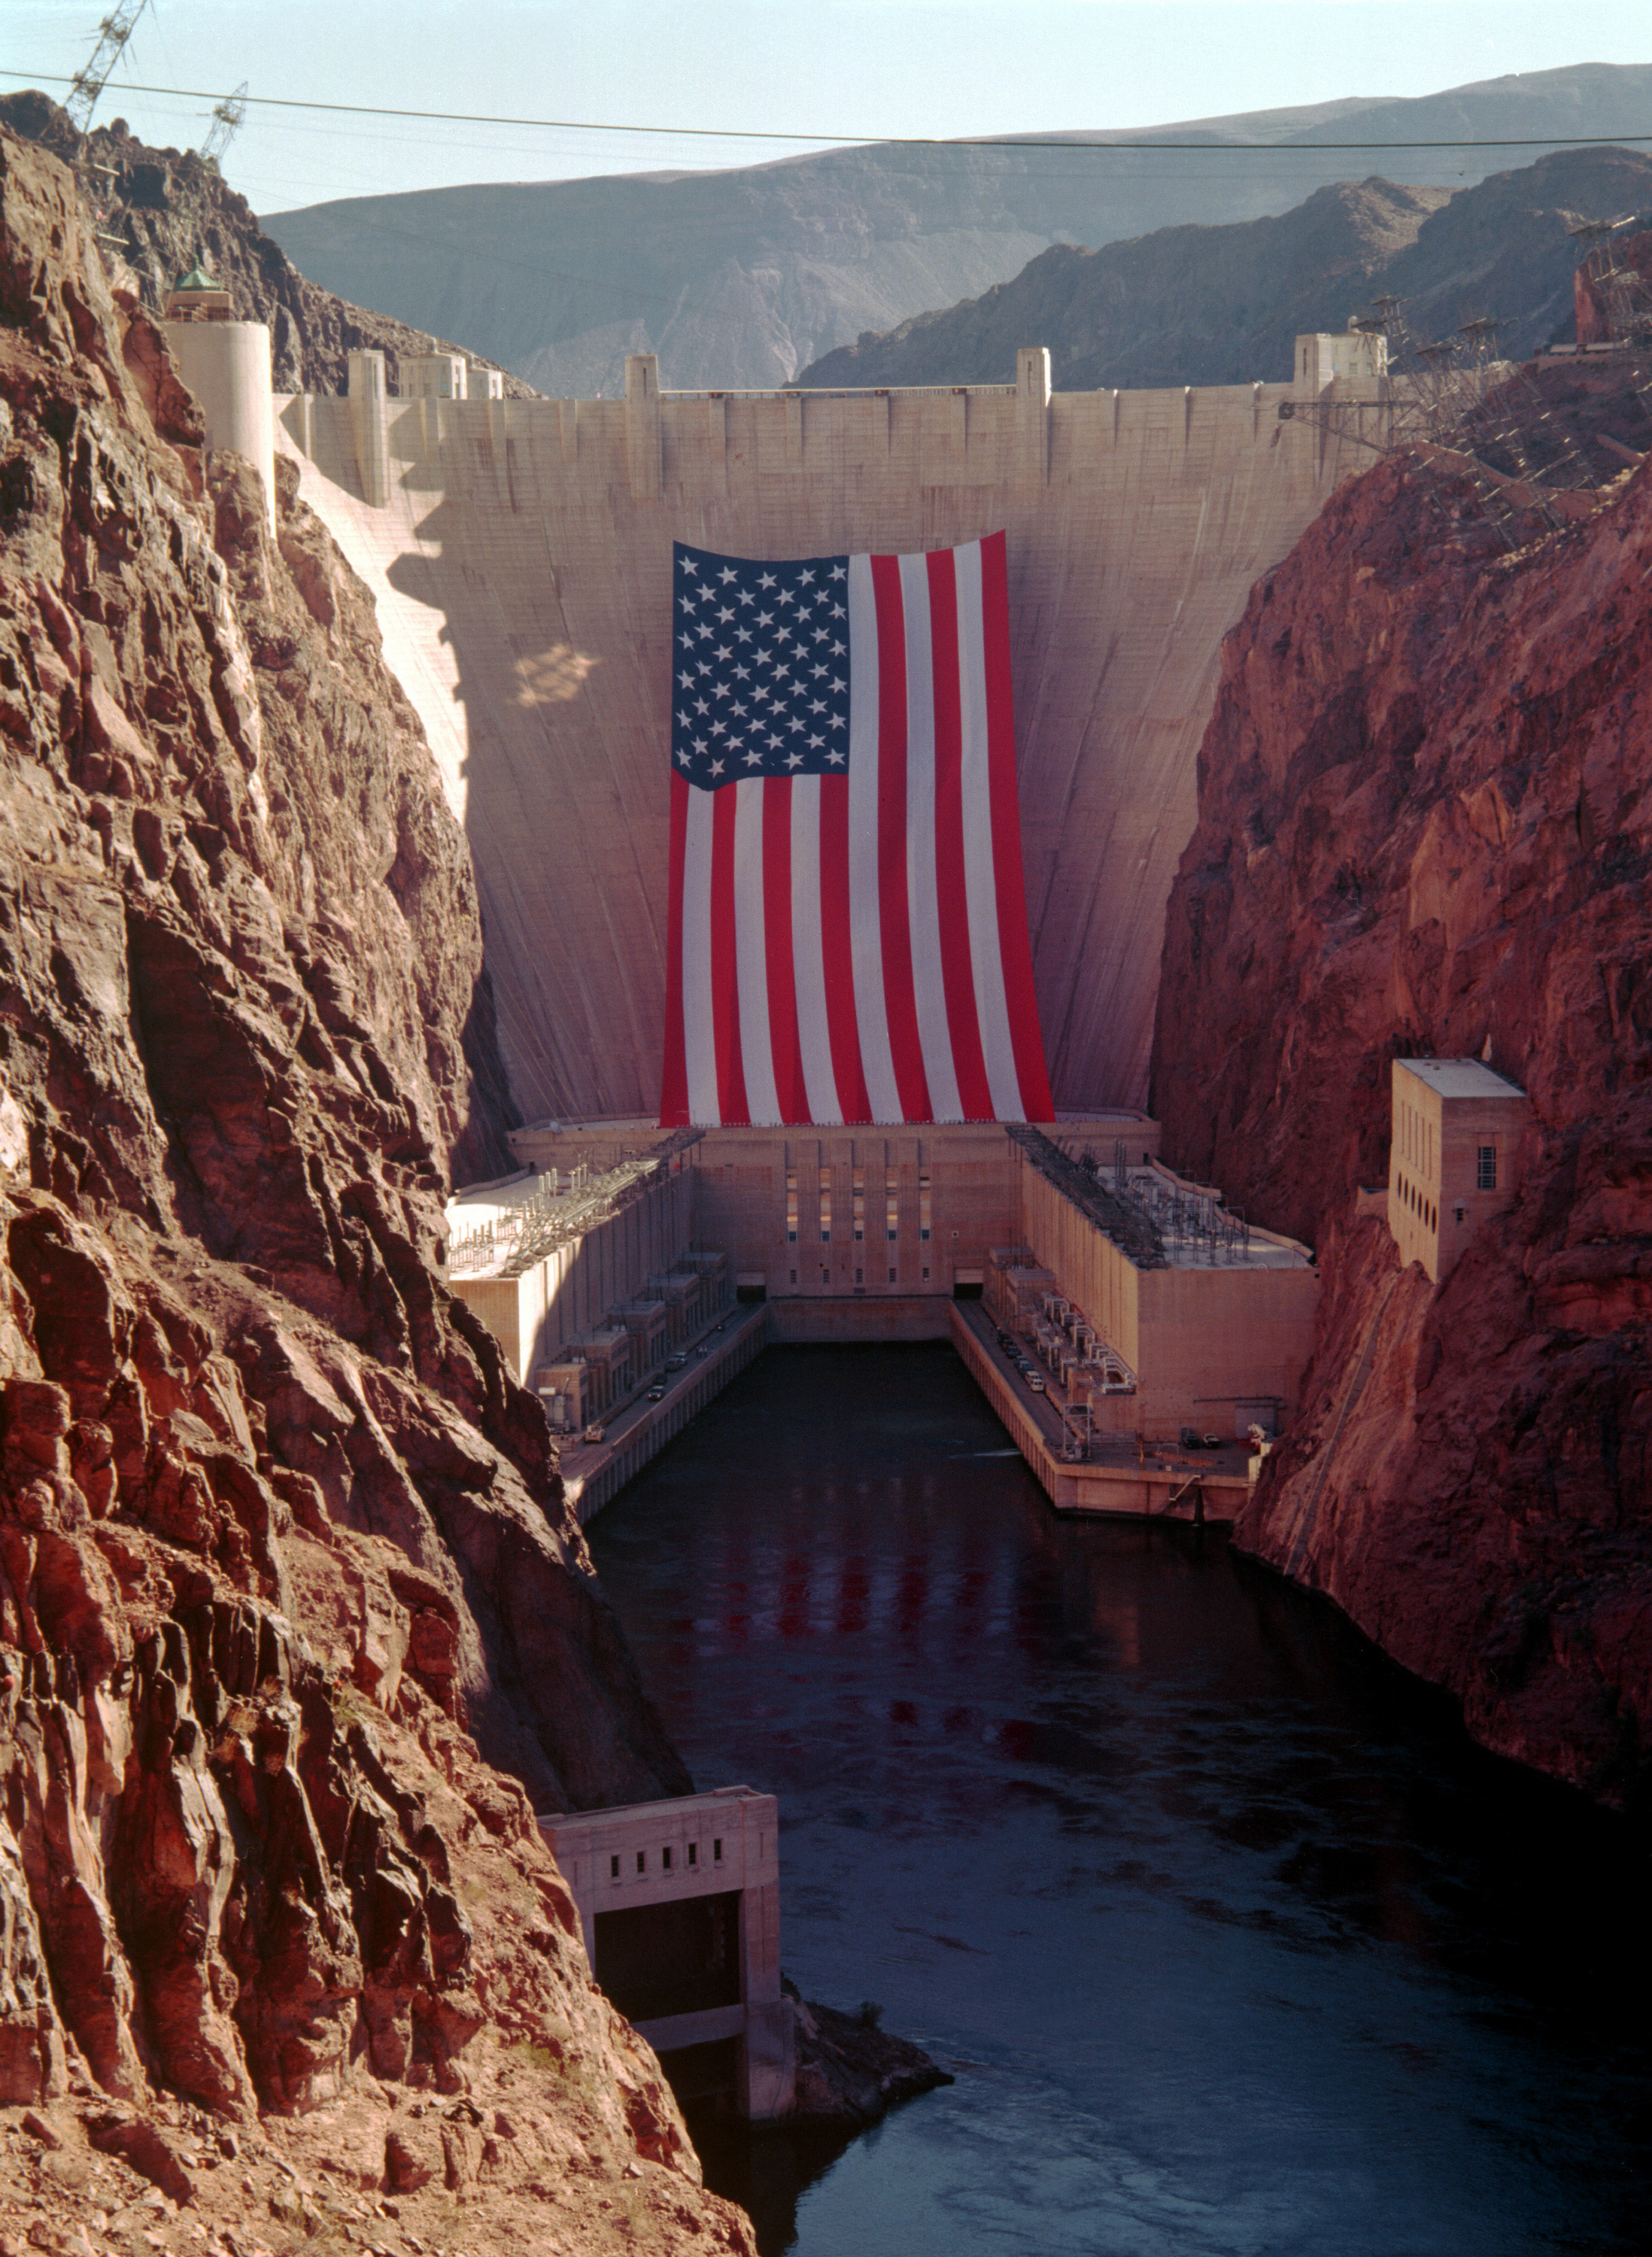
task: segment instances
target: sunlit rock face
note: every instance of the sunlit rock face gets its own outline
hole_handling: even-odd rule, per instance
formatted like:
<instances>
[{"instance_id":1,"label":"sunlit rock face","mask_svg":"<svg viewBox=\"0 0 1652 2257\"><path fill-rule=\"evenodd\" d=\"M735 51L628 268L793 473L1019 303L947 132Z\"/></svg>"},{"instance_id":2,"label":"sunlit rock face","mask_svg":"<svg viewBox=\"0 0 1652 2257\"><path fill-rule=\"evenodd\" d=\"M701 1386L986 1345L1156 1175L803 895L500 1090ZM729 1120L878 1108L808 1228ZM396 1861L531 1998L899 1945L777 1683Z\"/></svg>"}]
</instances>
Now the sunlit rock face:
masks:
<instances>
[{"instance_id":1,"label":"sunlit rock face","mask_svg":"<svg viewBox=\"0 0 1652 2257\"><path fill-rule=\"evenodd\" d=\"M592 1989L574 1912L533 1813L674 1792L689 1782L646 1704L560 1489L541 1414L432 1270L450 1172L497 1162L502 1126L471 866L418 725L382 666L367 598L286 481L273 541L255 473L231 456L203 461L199 420L146 316L111 297L69 175L45 153L0 137L0 2108L32 2110L0 2156L0 2227L50 2217L73 2246L136 2200L155 2246L194 2246L202 2231L171 2204L286 2249L396 2194L409 2226L462 2198L473 2245L530 2230L552 2245L750 2246L742 2216L707 2195L659 2066Z\"/></svg>"}]
</instances>

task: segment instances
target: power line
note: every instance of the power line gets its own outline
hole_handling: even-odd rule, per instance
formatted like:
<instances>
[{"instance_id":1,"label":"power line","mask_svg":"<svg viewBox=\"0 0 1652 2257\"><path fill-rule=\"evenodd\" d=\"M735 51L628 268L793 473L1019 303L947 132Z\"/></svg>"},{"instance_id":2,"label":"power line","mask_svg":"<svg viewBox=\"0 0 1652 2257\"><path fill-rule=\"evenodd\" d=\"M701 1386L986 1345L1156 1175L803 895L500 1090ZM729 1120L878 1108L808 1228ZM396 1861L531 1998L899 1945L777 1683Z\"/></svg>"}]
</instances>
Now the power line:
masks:
<instances>
[{"instance_id":1,"label":"power line","mask_svg":"<svg viewBox=\"0 0 1652 2257\"><path fill-rule=\"evenodd\" d=\"M1070 137L932 137L808 133L775 130L663 126L506 116L247 96L246 105L349 116L575 132L632 134L662 138L904 148L1161 152L1260 154L1608 146L1652 144L1652 134L1522 136L1480 139L1470 137L1394 140L1268 142L1121 138L1090 142ZM212 102L219 97L215 91L122 82L122 92ZM0 75L32 84L74 84L64 75L0 69Z\"/></svg>"}]
</instances>

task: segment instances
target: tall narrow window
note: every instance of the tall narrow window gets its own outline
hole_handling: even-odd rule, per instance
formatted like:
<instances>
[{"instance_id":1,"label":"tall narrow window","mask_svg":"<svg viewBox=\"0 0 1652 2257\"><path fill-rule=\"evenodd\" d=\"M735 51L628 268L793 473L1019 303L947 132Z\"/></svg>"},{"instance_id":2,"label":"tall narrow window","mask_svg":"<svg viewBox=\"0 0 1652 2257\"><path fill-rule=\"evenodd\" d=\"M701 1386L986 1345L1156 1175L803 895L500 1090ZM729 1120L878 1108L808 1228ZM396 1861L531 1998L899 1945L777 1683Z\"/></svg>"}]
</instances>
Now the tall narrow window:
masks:
<instances>
[{"instance_id":1,"label":"tall narrow window","mask_svg":"<svg viewBox=\"0 0 1652 2257\"><path fill-rule=\"evenodd\" d=\"M1477 1149L1477 1188L1481 1191L1494 1191L1497 1187L1497 1154L1495 1146L1482 1146Z\"/></svg>"},{"instance_id":2,"label":"tall narrow window","mask_svg":"<svg viewBox=\"0 0 1652 2257\"><path fill-rule=\"evenodd\" d=\"M831 1172L830 1167L822 1165L819 1171L819 1223L820 1239L822 1243L830 1242L831 1236Z\"/></svg>"},{"instance_id":3,"label":"tall narrow window","mask_svg":"<svg viewBox=\"0 0 1652 2257\"><path fill-rule=\"evenodd\" d=\"M920 1195L919 1199L920 1214L920 1239L925 1242L929 1240L931 1234L931 1207L930 1175L927 1170L920 1173Z\"/></svg>"},{"instance_id":4,"label":"tall narrow window","mask_svg":"<svg viewBox=\"0 0 1652 2257\"><path fill-rule=\"evenodd\" d=\"M796 1243L798 1237L799 1219L798 1209L798 1185L796 1170L789 1168L787 1171L787 1233L788 1242Z\"/></svg>"},{"instance_id":5,"label":"tall narrow window","mask_svg":"<svg viewBox=\"0 0 1652 2257\"><path fill-rule=\"evenodd\" d=\"M893 1168L886 1171L886 1235L888 1242L893 1243L897 1240L899 1219L897 1178Z\"/></svg>"},{"instance_id":6,"label":"tall narrow window","mask_svg":"<svg viewBox=\"0 0 1652 2257\"><path fill-rule=\"evenodd\" d=\"M865 1174L863 1168L855 1168L852 1176L852 1213L853 1238L856 1242L863 1242L865 1236Z\"/></svg>"}]
</instances>

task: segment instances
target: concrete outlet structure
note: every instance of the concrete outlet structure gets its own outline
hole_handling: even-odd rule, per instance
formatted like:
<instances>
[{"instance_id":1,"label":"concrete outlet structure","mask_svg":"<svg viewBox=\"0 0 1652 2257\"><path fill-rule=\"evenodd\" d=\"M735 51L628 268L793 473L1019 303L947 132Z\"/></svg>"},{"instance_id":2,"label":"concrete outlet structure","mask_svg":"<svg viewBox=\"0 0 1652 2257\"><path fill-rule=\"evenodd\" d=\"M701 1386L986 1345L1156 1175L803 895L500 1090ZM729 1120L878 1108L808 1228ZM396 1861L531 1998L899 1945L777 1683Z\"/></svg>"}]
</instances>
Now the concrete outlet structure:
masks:
<instances>
[{"instance_id":1,"label":"concrete outlet structure","mask_svg":"<svg viewBox=\"0 0 1652 2257\"><path fill-rule=\"evenodd\" d=\"M731 1786L708 1794L544 1819L540 1824L579 1909L588 1956L600 1987L654 2048L697 2089L731 2088L741 2112L758 2123L783 2118L792 2107L794 2077L794 2005L780 1989L778 1818L775 1797Z\"/></svg>"},{"instance_id":2,"label":"concrete outlet structure","mask_svg":"<svg viewBox=\"0 0 1652 2257\"><path fill-rule=\"evenodd\" d=\"M1511 1206L1519 1189L1521 1136L1531 1114L1526 1093L1479 1059L1395 1058L1393 1062L1393 1114L1387 1219L1403 1263L1417 1261L1435 1284L1448 1277L1475 1234L1488 1219Z\"/></svg>"}]
</instances>

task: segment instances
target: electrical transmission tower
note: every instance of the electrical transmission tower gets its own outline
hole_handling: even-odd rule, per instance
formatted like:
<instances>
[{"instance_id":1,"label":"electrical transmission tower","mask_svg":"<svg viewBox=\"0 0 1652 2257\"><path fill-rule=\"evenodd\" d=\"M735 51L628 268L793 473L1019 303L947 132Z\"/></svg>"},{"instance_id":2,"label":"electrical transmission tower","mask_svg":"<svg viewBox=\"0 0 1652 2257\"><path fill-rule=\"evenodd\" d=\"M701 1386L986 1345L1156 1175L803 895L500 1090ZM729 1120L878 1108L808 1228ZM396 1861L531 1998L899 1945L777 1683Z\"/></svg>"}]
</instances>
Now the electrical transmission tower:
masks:
<instances>
[{"instance_id":1,"label":"electrical transmission tower","mask_svg":"<svg viewBox=\"0 0 1652 2257\"><path fill-rule=\"evenodd\" d=\"M216 104L211 111L212 125L199 151L202 159L215 168L229 144L244 121L247 105L248 81L244 81L229 98Z\"/></svg>"},{"instance_id":2,"label":"electrical transmission tower","mask_svg":"<svg viewBox=\"0 0 1652 2257\"><path fill-rule=\"evenodd\" d=\"M1611 239L1634 222L1632 214L1613 220L1582 220L1570 227L1568 232L1579 249L1581 272L1605 320L1609 342L1643 348L1652 340L1652 294L1645 276L1633 264L1620 258Z\"/></svg>"},{"instance_id":3,"label":"electrical transmission tower","mask_svg":"<svg viewBox=\"0 0 1652 2257\"><path fill-rule=\"evenodd\" d=\"M1533 519L1552 532L1577 513L1576 497L1597 487L1599 482L1571 435L1526 371L1499 357L1496 320L1483 315L1465 321L1452 337L1430 341L1413 336L1396 298L1377 298L1370 313L1352 318L1351 328L1387 340L1386 365L1374 432L1368 428L1361 403L1333 400L1281 403L1281 419L1305 414L1329 433L1384 453L1406 450L1432 480L1465 484L1474 496L1476 513L1510 552L1528 540Z\"/></svg>"},{"instance_id":4,"label":"electrical transmission tower","mask_svg":"<svg viewBox=\"0 0 1652 2257\"><path fill-rule=\"evenodd\" d=\"M92 113L108 80L145 10L149 0L123 0L100 25L98 42L88 62L75 74L66 106L72 123L81 134L88 129Z\"/></svg>"}]
</instances>

